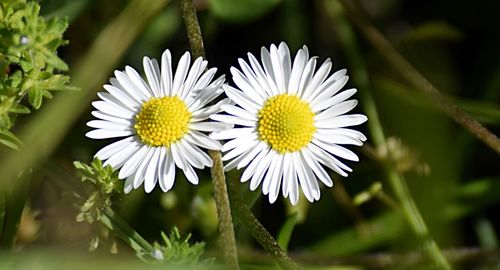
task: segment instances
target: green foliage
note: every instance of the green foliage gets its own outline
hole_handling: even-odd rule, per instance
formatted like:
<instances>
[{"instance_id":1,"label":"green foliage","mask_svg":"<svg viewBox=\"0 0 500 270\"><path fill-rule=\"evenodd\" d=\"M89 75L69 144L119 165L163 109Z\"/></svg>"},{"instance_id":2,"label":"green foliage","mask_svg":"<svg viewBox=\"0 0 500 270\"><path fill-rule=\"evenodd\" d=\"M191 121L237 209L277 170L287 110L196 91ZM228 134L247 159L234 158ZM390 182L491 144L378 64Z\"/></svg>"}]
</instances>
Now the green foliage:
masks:
<instances>
[{"instance_id":1,"label":"green foliage","mask_svg":"<svg viewBox=\"0 0 500 270\"><path fill-rule=\"evenodd\" d=\"M92 223L100 218L102 209L111 206L112 202L112 195L123 193L123 182L118 177L118 172L115 172L110 165L103 167L102 163L99 159L95 158L90 165L77 161L74 162L74 166L81 175L82 182L91 182L93 189L85 200L79 207L79 213L76 219L79 222L85 221L89 223Z\"/></svg>"},{"instance_id":2,"label":"green foliage","mask_svg":"<svg viewBox=\"0 0 500 270\"><path fill-rule=\"evenodd\" d=\"M240 0L236 1L232 0L211 0L210 5L211 11L218 17L222 19L227 21L240 23L251 21L263 16L267 13L271 11L274 7L282 1L280 0Z\"/></svg>"},{"instance_id":3,"label":"green foliage","mask_svg":"<svg viewBox=\"0 0 500 270\"><path fill-rule=\"evenodd\" d=\"M36 1L16 0L11 1L3 1L0 5L0 131L2 135L1 143L12 148L19 147L19 140L11 133L7 131L13 126L16 114L25 114L30 112L29 108L20 104L25 96L32 107L36 109L40 108L44 97L49 98L53 97L50 91L69 90L76 90L77 88L68 85L70 76L54 73L58 71L68 71L68 65L56 55L57 47L68 43L61 37L67 26L66 20L56 17L46 20L39 15L40 7Z\"/></svg>"},{"instance_id":4,"label":"green foliage","mask_svg":"<svg viewBox=\"0 0 500 270\"><path fill-rule=\"evenodd\" d=\"M208 264L212 262L213 258L208 258L201 260L200 259L204 251L205 243L201 242L198 242L193 245L189 244L190 234L184 237L181 236L177 228L173 227L168 237L163 231L161 234L163 243L154 243L155 252L152 254L140 253L138 254L139 258L147 262L160 262L172 266L189 265L204 264Z\"/></svg>"}]
</instances>

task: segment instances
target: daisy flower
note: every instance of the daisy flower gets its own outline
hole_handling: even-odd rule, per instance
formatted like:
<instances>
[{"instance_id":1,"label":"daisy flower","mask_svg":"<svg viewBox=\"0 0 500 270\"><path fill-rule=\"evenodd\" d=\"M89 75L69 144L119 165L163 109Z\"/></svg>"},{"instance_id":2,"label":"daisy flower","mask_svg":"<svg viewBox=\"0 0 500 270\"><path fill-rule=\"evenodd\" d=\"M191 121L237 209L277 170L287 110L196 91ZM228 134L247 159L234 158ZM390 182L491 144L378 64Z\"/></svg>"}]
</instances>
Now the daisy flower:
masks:
<instances>
[{"instance_id":1,"label":"daisy flower","mask_svg":"<svg viewBox=\"0 0 500 270\"><path fill-rule=\"evenodd\" d=\"M348 80L345 68L329 75L332 65L329 58L315 71L317 57L310 57L306 46L299 50L292 63L290 52L286 44L282 43L277 47L271 44L270 51L263 46L261 50L261 63L249 52L249 62L239 59L241 71L232 66L231 71L236 88L227 85L223 86L225 93L235 104L226 104L220 107L228 114L214 114L211 118L226 124L233 124L237 126L225 130L211 133L210 138L227 141L222 148L224 161L231 161L225 165L225 170L246 168L241 177L242 182L250 181L250 189L254 190L262 183L262 193L269 196L270 203L275 202L281 190L284 197L289 197L292 204L297 204L300 187L308 201L312 202L320 198L319 181L330 188L333 184L331 179L324 166L343 176L352 171L340 158L353 161L358 161L357 155L341 145L362 145L366 138L362 133L346 127L358 125L366 121L367 116L359 114L344 115L357 105L357 100L346 100L356 93L356 89L341 90Z\"/></svg>"},{"instance_id":2,"label":"daisy flower","mask_svg":"<svg viewBox=\"0 0 500 270\"><path fill-rule=\"evenodd\" d=\"M165 193L174 185L176 167L181 169L189 182L196 185L199 180L193 168L201 169L212 166L212 160L200 147L219 151L222 145L202 132L214 132L229 127L227 124L207 121L210 115L219 112L221 105L229 103L229 98L211 106L206 106L223 92L224 77L222 76L212 82L217 68L206 69L208 63L200 57L196 59L190 68L191 57L188 51L181 57L174 74L170 51L166 50L162 55L161 68L156 59L143 58L143 63L146 80L141 77L137 71L128 66L122 71L116 71L108 84L103 86L106 91L97 93L101 100L91 103L96 110L91 114L100 120L91 120L87 125L95 129L85 134L91 139L101 139L126 137L101 149L95 156L105 161L104 165L110 165L115 169L120 169L118 178L125 179L124 189L126 193L143 185L146 192L151 192L157 183Z\"/></svg>"}]
</instances>

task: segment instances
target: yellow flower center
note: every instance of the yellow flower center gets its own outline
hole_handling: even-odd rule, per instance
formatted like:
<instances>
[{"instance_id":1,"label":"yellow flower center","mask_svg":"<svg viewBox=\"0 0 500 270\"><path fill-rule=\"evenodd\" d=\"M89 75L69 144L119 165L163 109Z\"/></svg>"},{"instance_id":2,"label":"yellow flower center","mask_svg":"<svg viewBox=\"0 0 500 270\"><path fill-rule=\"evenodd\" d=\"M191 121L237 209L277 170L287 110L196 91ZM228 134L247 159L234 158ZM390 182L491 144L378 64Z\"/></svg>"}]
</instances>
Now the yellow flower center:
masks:
<instances>
[{"instance_id":1,"label":"yellow flower center","mask_svg":"<svg viewBox=\"0 0 500 270\"><path fill-rule=\"evenodd\" d=\"M145 143L151 146L168 146L179 139L188 132L189 122L191 118L191 114L183 101L176 96L171 97L152 98L143 104L140 111L135 117L135 123L134 127L140 139Z\"/></svg>"},{"instance_id":2,"label":"yellow flower center","mask_svg":"<svg viewBox=\"0 0 500 270\"><path fill-rule=\"evenodd\" d=\"M296 95L281 94L268 99L258 114L258 131L260 139L266 142L274 149L281 153L298 151L310 142L316 129L314 125L314 114L311 110L309 104L301 100Z\"/></svg>"}]
</instances>

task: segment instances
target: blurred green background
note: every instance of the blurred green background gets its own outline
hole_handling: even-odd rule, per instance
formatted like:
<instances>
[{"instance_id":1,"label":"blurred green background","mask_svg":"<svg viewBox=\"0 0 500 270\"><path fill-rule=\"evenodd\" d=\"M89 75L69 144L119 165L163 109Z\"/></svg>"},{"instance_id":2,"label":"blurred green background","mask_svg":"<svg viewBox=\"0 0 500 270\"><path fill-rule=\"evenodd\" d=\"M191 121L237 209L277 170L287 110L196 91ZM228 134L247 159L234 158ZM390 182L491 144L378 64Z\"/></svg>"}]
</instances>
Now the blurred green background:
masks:
<instances>
[{"instance_id":1,"label":"blurred green background","mask_svg":"<svg viewBox=\"0 0 500 270\"><path fill-rule=\"evenodd\" d=\"M356 30L336 0L195 0L209 65L218 67L218 74L224 74L249 52L258 55L261 47L286 41L293 53L304 44L322 61L332 58L335 70L347 67L351 79L347 87L356 87L373 95L385 134L389 139L388 147L398 153L397 168L405 178L432 236L459 269L499 269L498 234L500 230L500 159L498 155L460 127L405 81ZM114 70L129 65L142 71L142 56L158 57L168 47L176 60L190 47L177 1L153 1L137 4L116 0L40 0L43 16L67 16L70 25L64 36L70 43L59 49L58 55L69 64L73 84L82 88L81 92L58 93L41 111L18 119L14 132L27 144L34 147L27 158L35 166L30 177L28 202L23 214L15 246L17 267L30 267L19 260L25 257L34 262L57 261L61 250L77 254L75 259L95 258L98 263L112 263L132 252L117 239L118 255L110 255L113 237L91 254L87 251L92 238L99 233L97 224L76 223L75 200L66 184L79 181L72 166L74 160L90 162L95 152L113 140L94 141L83 136L89 129L85 124L91 117L90 103ZM358 269L414 268L410 255L419 256L420 245L408 225L393 204L394 198L380 162L385 154L373 144L366 124L359 129L369 136L365 147L353 150L360 155L360 163L348 163L355 171L347 178L336 177L334 189L323 188L320 201L310 205L302 198L298 207L293 208L281 199L271 206L264 197L248 193L248 184L237 185L247 199L257 198L251 209L272 235L277 236L287 221L293 230L288 247L291 256L307 266L325 269L343 269L338 264ZM365 0L357 2L366 10L365 15L426 78L495 134L500 134L500 23L498 1L463 1ZM207 242L206 256L221 257L217 235L217 220L209 173L206 169L198 186L191 186L179 172L173 191L165 194L158 189L147 195L140 189L116 200L113 207L139 234L151 241L160 240L160 231L168 231L176 225L183 234L192 233L192 240ZM241 261L250 269L269 269L274 264L241 225L236 222L235 226ZM362 205L355 205L351 199L366 194L374 183L382 183L382 191L371 195ZM368 87L359 86L353 70L363 69L368 73ZM14 154L0 145L3 162ZM342 31L353 31L355 39L342 40ZM227 174L228 181L238 181L239 171ZM353 53L365 66L359 66L351 61ZM363 98L355 111L363 113ZM129 260L142 266L133 256ZM54 267L65 267L62 261ZM9 266L0 262L0 268Z\"/></svg>"}]
</instances>

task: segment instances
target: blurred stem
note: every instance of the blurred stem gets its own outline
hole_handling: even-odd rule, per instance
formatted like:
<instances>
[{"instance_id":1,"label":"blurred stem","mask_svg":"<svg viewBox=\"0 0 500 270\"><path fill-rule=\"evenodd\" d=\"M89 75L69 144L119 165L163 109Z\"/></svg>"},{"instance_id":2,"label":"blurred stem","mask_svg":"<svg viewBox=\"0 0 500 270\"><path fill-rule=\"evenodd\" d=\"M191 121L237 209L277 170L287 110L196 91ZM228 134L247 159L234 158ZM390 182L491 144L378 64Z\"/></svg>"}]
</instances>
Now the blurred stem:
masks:
<instances>
[{"instance_id":1,"label":"blurred stem","mask_svg":"<svg viewBox=\"0 0 500 270\"><path fill-rule=\"evenodd\" d=\"M230 206L223 166L221 153L218 151L208 151L214 163L211 171L214 193L216 203L219 222L219 229L222 239L221 243L224 250L224 257L228 265L233 269L239 269L236 241L235 238Z\"/></svg>"},{"instance_id":2,"label":"blurred stem","mask_svg":"<svg viewBox=\"0 0 500 270\"><path fill-rule=\"evenodd\" d=\"M360 96L363 101L362 104L369 120L368 125L376 147L385 147L386 140L383 131L378 115L377 108L370 90L370 86L367 73L364 62L357 46L357 42L353 31L349 24L345 19L342 6L338 1L328 1L328 9L336 27L338 37L346 52L348 60L353 70L355 83L360 87ZM430 235L427 227L418 209L408 188L404 177L398 173L392 164L386 164L384 167L390 185L394 192L397 199L401 205L401 209L403 214L413 230L422 242L424 249L437 266L443 269L451 269L450 265L442 253L434 239Z\"/></svg>"},{"instance_id":3,"label":"blurred stem","mask_svg":"<svg viewBox=\"0 0 500 270\"><path fill-rule=\"evenodd\" d=\"M192 0L181 0L180 6L186 29L192 53L195 58L200 57L200 56L205 57L204 45L200 27L198 21L197 15L192 3Z\"/></svg>"},{"instance_id":4,"label":"blurred stem","mask_svg":"<svg viewBox=\"0 0 500 270\"><path fill-rule=\"evenodd\" d=\"M237 249L231 213L231 209L228 196L226 182L222 160L222 155L220 151L211 151L210 149L209 154L213 161L213 166L211 171L214 193L214 198L216 203L219 223L219 229L222 239L222 245L224 257L226 264L232 269L238 270L239 268ZM192 0L181 0L180 6L186 29L192 53L194 58L200 57L205 57L203 41L200 28L195 10L192 4Z\"/></svg>"},{"instance_id":5,"label":"blurred stem","mask_svg":"<svg viewBox=\"0 0 500 270\"><path fill-rule=\"evenodd\" d=\"M437 104L439 108L455 121L499 154L500 154L500 140L496 135L492 133L478 122L457 106L451 100L445 96L410 64L392 45L383 35L362 16L355 5L350 0L340 0L352 20L361 31L365 37L379 52L385 59L396 70L411 84L417 89L424 93L429 99Z\"/></svg>"},{"instance_id":6,"label":"blurred stem","mask_svg":"<svg viewBox=\"0 0 500 270\"><path fill-rule=\"evenodd\" d=\"M116 234L131 247L134 251L139 252L143 251L153 257L155 251L154 247L141 236L133 229L119 216L110 208L106 207L101 211L101 215L99 219L103 224Z\"/></svg>"},{"instance_id":7,"label":"blurred stem","mask_svg":"<svg viewBox=\"0 0 500 270\"><path fill-rule=\"evenodd\" d=\"M263 226L244 203L235 186L232 181L228 181L227 184L232 208L236 216L247 229L250 233L259 243L273 258L280 266L283 269L292 270L297 269L301 269L280 247L277 242Z\"/></svg>"},{"instance_id":8,"label":"blurred stem","mask_svg":"<svg viewBox=\"0 0 500 270\"><path fill-rule=\"evenodd\" d=\"M56 148L83 111L88 110L90 101L95 98L95 92L99 90L117 63L151 18L163 9L169 0L131 0L125 8L99 35L89 49L71 69L72 84L81 87L83 91L75 92L64 92L57 95L38 112L32 116L30 120L21 131L19 136L23 142L19 151L9 151L0 161L0 171L2 175L0 182L0 191L3 192L7 187L15 189L24 183L17 180L20 173L24 170L35 167L41 162L45 162L52 152Z\"/></svg>"}]
</instances>

